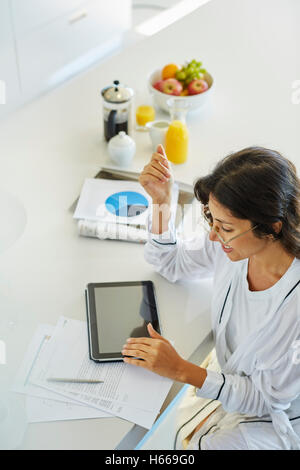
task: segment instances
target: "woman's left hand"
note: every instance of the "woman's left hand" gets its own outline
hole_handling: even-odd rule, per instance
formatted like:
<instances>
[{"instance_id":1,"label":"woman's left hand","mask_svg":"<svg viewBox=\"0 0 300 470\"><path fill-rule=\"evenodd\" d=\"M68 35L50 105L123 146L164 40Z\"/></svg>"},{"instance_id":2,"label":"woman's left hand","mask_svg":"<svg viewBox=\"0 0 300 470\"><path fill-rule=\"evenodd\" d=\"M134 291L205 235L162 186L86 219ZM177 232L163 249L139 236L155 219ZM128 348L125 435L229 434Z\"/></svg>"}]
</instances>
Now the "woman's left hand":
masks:
<instances>
[{"instance_id":1,"label":"woman's left hand","mask_svg":"<svg viewBox=\"0 0 300 470\"><path fill-rule=\"evenodd\" d=\"M184 367L184 359L180 357L168 340L167 340L156 332L150 323L146 326L151 337L129 338L123 348L122 353L125 356L133 356L134 358L124 357L124 362L142 367L152 371L162 376L168 377L173 380L182 381L182 374ZM135 358L141 358L142 360Z\"/></svg>"}]
</instances>

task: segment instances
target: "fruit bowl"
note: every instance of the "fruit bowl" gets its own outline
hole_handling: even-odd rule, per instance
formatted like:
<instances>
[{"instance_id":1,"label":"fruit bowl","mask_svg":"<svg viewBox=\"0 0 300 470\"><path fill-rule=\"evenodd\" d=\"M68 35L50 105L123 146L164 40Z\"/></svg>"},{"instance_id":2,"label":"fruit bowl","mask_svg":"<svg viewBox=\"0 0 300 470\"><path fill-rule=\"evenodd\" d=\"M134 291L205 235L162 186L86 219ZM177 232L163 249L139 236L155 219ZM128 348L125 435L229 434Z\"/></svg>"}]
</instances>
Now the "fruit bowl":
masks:
<instances>
[{"instance_id":1,"label":"fruit bowl","mask_svg":"<svg viewBox=\"0 0 300 470\"><path fill-rule=\"evenodd\" d=\"M167 102L170 98L174 98L178 102L182 103L183 106L188 108L188 111L196 110L200 108L206 104L209 99L213 89L213 78L207 71L204 77L208 85L208 89L202 93L197 94L193 95L181 96L176 96L162 92L153 87L153 86L157 81L161 80L161 69L157 69L149 75L148 80L148 89L154 100L154 104L168 113L170 111L170 107Z\"/></svg>"}]
</instances>

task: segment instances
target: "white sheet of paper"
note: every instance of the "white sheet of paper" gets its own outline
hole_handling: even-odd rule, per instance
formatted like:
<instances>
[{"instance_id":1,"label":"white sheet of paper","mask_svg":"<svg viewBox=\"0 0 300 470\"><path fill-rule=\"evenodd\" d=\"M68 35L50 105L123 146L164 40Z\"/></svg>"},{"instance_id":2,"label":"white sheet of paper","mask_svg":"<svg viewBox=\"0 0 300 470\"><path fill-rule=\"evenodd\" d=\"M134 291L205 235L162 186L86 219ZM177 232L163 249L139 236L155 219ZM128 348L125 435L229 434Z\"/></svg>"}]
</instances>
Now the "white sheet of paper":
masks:
<instances>
[{"instance_id":1,"label":"white sheet of paper","mask_svg":"<svg viewBox=\"0 0 300 470\"><path fill-rule=\"evenodd\" d=\"M150 427L153 423L172 384L172 381L144 369L121 362L97 364L89 359L87 329L86 323L61 317L57 325L56 331L49 342L39 369L35 373L31 379L33 383L64 395L68 397L91 405L113 414L119 416L146 427ZM84 378L104 380L104 384L76 384L47 382L47 378L52 377Z\"/></svg>"},{"instance_id":2,"label":"white sheet of paper","mask_svg":"<svg viewBox=\"0 0 300 470\"><path fill-rule=\"evenodd\" d=\"M78 219L83 219L121 224L140 225L145 226L150 206L152 202L149 196L139 183L134 181L110 180L91 178L86 178L83 185L80 196L73 218ZM148 208L140 214L129 217L123 216L122 215L118 216L110 212L106 207L105 203L108 197L119 192L136 192L143 196L148 201ZM119 199L120 203L126 203L125 196L120 197L124 199ZM127 209L124 208L125 214L127 214Z\"/></svg>"},{"instance_id":3,"label":"white sheet of paper","mask_svg":"<svg viewBox=\"0 0 300 470\"><path fill-rule=\"evenodd\" d=\"M110 414L85 405L82 405L77 402L74 403L29 396L26 396L26 403L27 417L29 423L46 422L70 420L90 419L112 417Z\"/></svg>"},{"instance_id":4,"label":"white sheet of paper","mask_svg":"<svg viewBox=\"0 0 300 470\"><path fill-rule=\"evenodd\" d=\"M55 329L54 326L46 324L40 324L35 332L26 352L13 383L12 387L12 391L23 394L29 395L35 397L39 397L47 399L58 399L56 400L67 401L56 393L43 389L32 384L29 379L31 374L38 365L42 353Z\"/></svg>"},{"instance_id":5,"label":"white sheet of paper","mask_svg":"<svg viewBox=\"0 0 300 470\"><path fill-rule=\"evenodd\" d=\"M111 417L111 415L103 411L95 410L95 408L79 405L77 401L64 397L60 394L34 385L30 382L30 376L39 365L41 355L56 327L46 324L40 324L37 329L29 345L21 365L18 371L13 384L12 391L27 395L27 414L28 422L53 421L53 420L78 419L88 418Z\"/></svg>"}]
</instances>

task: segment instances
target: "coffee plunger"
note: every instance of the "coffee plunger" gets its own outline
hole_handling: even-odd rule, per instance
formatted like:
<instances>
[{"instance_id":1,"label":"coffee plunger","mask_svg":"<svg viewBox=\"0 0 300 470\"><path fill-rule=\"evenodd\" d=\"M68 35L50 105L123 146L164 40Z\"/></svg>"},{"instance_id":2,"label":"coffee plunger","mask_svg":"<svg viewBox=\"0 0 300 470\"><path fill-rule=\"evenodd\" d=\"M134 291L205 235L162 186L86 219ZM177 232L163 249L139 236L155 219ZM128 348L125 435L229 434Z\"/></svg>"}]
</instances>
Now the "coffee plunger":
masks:
<instances>
[{"instance_id":1,"label":"coffee plunger","mask_svg":"<svg viewBox=\"0 0 300 470\"><path fill-rule=\"evenodd\" d=\"M104 137L107 142L121 131L124 131L128 136L131 132L132 126L132 100L134 95L134 91L131 88L121 85L119 81L115 80L112 86L109 86L103 89L101 93L103 98L103 108L104 130Z\"/></svg>"}]
</instances>

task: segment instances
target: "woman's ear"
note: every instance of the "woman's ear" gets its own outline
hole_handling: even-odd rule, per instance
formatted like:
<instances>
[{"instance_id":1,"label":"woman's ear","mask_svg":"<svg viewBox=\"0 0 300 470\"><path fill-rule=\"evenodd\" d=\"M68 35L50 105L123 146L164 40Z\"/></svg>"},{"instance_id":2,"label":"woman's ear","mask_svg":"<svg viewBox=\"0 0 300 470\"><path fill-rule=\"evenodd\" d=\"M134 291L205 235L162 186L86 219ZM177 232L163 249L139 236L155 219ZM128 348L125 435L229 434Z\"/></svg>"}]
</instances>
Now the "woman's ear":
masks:
<instances>
[{"instance_id":1,"label":"woman's ear","mask_svg":"<svg viewBox=\"0 0 300 470\"><path fill-rule=\"evenodd\" d=\"M274 233L272 234L266 235L266 238L270 240L271 241L275 241L279 239L280 238L279 234L281 233L282 227L282 221L279 221L272 224L272 228Z\"/></svg>"},{"instance_id":2,"label":"woman's ear","mask_svg":"<svg viewBox=\"0 0 300 470\"><path fill-rule=\"evenodd\" d=\"M282 221L277 221L279 222L276 222L273 224L272 225L273 230L278 234L281 232L282 228Z\"/></svg>"}]
</instances>

